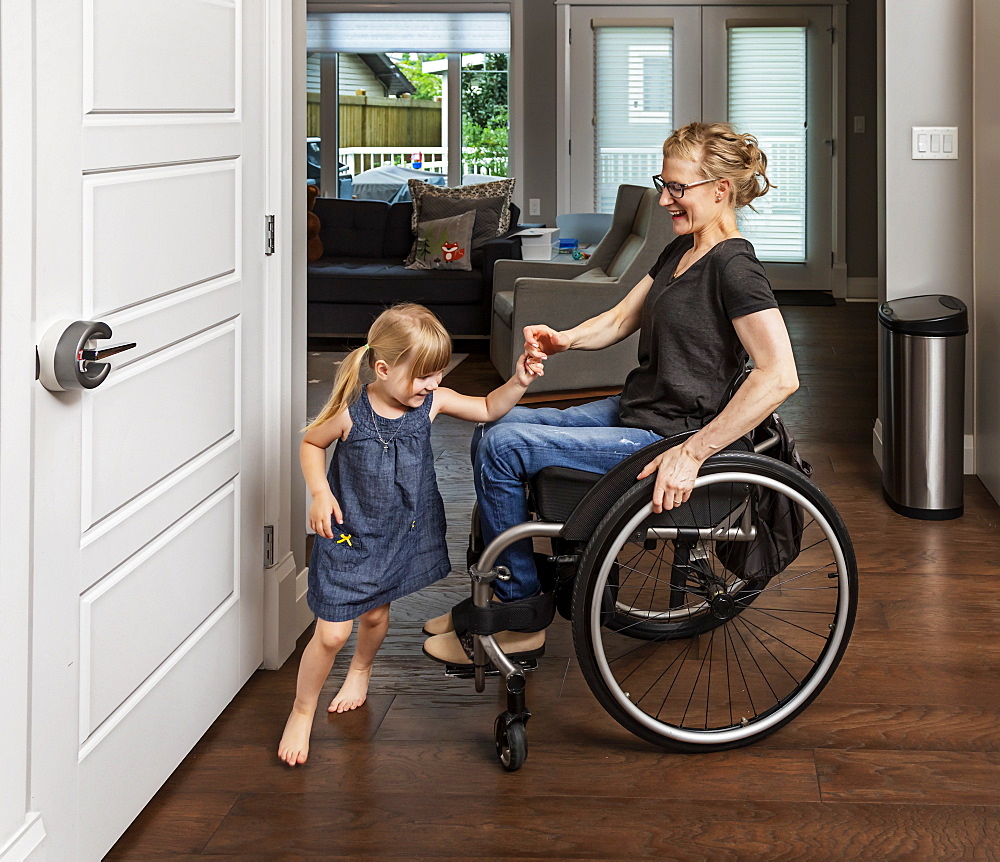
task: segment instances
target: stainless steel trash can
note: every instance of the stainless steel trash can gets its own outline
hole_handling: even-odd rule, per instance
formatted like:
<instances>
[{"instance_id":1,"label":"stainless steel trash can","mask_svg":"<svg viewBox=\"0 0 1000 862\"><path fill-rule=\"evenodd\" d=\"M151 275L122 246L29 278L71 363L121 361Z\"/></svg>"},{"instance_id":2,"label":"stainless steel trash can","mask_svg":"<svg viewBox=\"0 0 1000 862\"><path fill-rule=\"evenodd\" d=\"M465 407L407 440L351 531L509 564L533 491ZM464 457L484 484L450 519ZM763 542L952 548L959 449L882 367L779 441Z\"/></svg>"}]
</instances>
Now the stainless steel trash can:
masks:
<instances>
[{"instance_id":1,"label":"stainless steel trash can","mask_svg":"<svg viewBox=\"0 0 1000 862\"><path fill-rule=\"evenodd\" d=\"M947 520L963 515L964 396L965 336L969 329L966 305L954 296L928 295L898 299L879 305L882 374L883 490L886 501L895 511L908 517L929 520Z\"/></svg>"}]
</instances>

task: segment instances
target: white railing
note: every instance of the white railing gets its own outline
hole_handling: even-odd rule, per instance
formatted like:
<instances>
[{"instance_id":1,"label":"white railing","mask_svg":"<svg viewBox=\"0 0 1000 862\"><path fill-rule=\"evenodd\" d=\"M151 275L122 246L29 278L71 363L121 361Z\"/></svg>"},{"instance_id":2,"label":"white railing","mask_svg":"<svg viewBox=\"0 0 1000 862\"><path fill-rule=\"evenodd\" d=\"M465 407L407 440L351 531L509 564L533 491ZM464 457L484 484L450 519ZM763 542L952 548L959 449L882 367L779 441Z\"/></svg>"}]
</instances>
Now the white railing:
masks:
<instances>
[{"instance_id":1,"label":"white railing","mask_svg":"<svg viewBox=\"0 0 1000 862\"><path fill-rule=\"evenodd\" d=\"M448 163L445 157L446 147L349 147L339 149L340 160L348 165L352 176L385 164L410 166L412 157L415 152L423 153L422 169L436 173L447 173ZM462 174L482 174L489 173L487 164L479 162L471 157L475 151L470 148L463 148Z\"/></svg>"}]
</instances>

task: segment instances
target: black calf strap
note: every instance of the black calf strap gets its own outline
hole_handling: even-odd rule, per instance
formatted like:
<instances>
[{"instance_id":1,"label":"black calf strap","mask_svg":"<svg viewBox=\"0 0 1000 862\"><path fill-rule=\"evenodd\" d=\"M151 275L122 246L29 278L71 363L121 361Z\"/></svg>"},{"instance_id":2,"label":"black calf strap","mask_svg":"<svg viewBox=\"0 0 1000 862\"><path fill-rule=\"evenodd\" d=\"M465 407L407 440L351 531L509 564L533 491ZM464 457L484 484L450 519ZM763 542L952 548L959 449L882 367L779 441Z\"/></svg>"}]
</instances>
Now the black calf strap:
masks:
<instances>
[{"instance_id":1,"label":"black calf strap","mask_svg":"<svg viewBox=\"0 0 1000 862\"><path fill-rule=\"evenodd\" d=\"M501 631L536 632L545 629L553 620L556 607L554 594L548 593L525 599L504 603L490 601L487 608L479 608L474 605L471 598L462 601L451 610L456 633L461 637L464 633L472 633L481 635L494 634Z\"/></svg>"}]
</instances>

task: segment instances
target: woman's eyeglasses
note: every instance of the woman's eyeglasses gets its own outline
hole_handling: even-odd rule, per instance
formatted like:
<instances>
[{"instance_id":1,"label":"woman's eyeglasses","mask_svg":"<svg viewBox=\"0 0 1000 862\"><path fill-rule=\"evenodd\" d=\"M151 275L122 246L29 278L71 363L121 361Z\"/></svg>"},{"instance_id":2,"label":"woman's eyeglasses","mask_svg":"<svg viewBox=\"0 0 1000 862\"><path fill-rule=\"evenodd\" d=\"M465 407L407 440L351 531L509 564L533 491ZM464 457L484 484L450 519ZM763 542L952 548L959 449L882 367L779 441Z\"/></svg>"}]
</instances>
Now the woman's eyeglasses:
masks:
<instances>
[{"instance_id":1,"label":"woman's eyeglasses","mask_svg":"<svg viewBox=\"0 0 1000 862\"><path fill-rule=\"evenodd\" d=\"M687 189L709 183L718 181L717 178L708 179L692 183L684 184L673 182L665 182L661 175L652 175L653 184L658 193L662 193L665 188L673 199L681 199Z\"/></svg>"}]
</instances>

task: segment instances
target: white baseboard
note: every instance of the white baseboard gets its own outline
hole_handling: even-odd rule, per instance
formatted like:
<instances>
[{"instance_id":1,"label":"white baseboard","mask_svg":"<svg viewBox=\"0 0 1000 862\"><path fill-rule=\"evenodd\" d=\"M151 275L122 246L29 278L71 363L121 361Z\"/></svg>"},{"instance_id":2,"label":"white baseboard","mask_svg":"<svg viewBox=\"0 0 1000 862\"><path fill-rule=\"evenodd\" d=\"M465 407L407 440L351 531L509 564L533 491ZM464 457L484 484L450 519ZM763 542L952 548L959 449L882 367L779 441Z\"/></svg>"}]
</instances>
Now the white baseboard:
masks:
<instances>
[{"instance_id":1,"label":"white baseboard","mask_svg":"<svg viewBox=\"0 0 1000 862\"><path fill-rule=\"evenodd\" d=\"M45 858L43 844L46 834L40 812L30 812L25 816L25 821L15 834L0 847L0 862L42 862Z\"/></svg>"},{"instance_id":2,"label":"white baseboard","mask_svg":"<svg viewBox=\"0 0 1000 862\"><path fill-rule=\"evenodd\" d=\"M879 281L877 277L854 277L852 278L847 278L846 296L850 299L855 299L878 300Z\"/></svg>"},{"instance_id":3,"label":"white baseboard","mask_svg":"<svg viewBox=\"0 0 1000 862\"><path fill-rule=\"evenodd\" d=\"M301 570L296 577L296 594L294 614L296 638L314 621L315 616L308 606L306 597L308 586L308 567Z\"/></svg>"},{"instance_id":4,"label":"white baseboard","mask_svg":"<svg viewBox=\"0 0 1000 862\"><path fill-rule=\"evenodd\" d=\"M264 621L264 656L263 667L270 669L279 669L294 650L296 641L304 627L298 625L299 580L293 554L289 553L275 565L265 570Z\"/></svg>"},{"instance_id":5,"label":"white baseboard","mask_svg":"<svg viewBox=\"0 0 1000 862\"><path fill-rule=\"evenodd\" d=\"M964 475L975 475L975 447L974 435L964 435L963 469ZM882 430L882 424L880 419L876 419L873 428L873 453L880 468L883 469L882 456L883 451Z\"/></svg>"}]
</instances>

